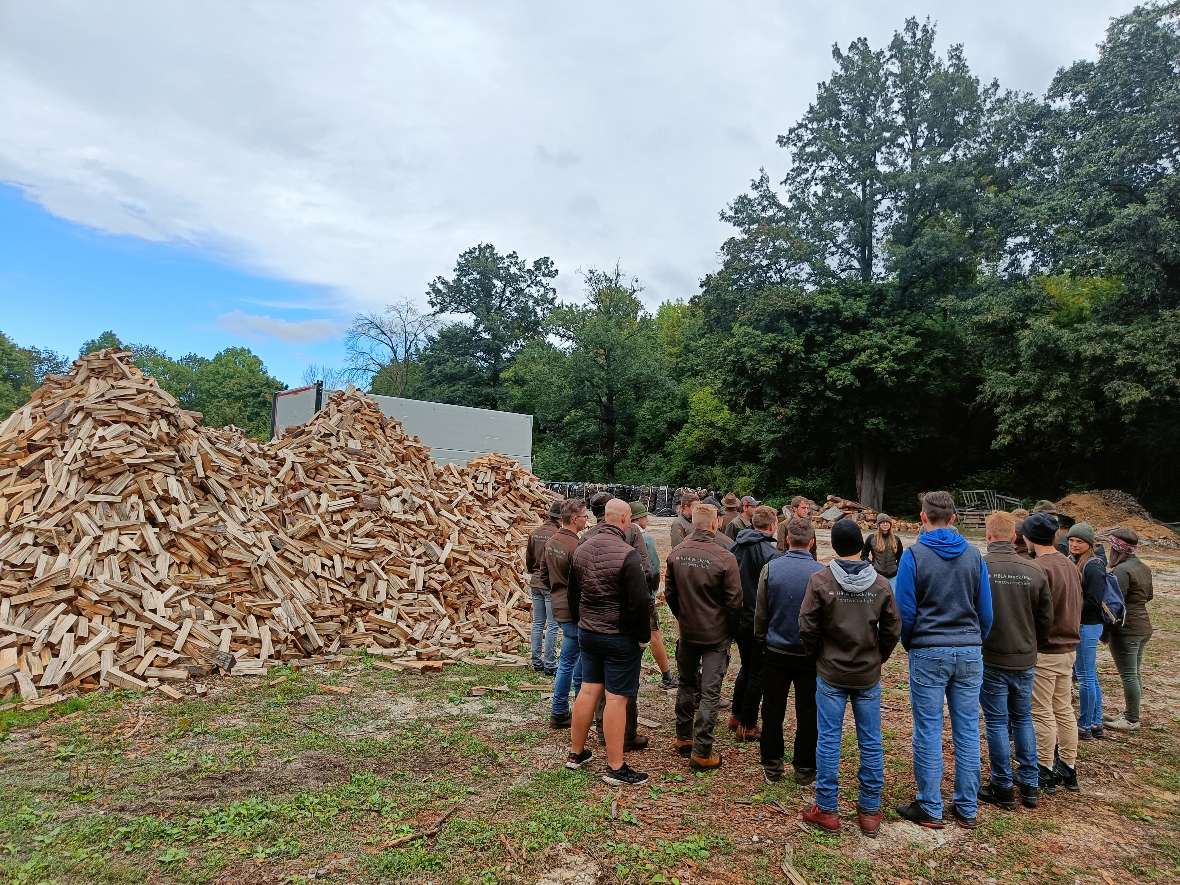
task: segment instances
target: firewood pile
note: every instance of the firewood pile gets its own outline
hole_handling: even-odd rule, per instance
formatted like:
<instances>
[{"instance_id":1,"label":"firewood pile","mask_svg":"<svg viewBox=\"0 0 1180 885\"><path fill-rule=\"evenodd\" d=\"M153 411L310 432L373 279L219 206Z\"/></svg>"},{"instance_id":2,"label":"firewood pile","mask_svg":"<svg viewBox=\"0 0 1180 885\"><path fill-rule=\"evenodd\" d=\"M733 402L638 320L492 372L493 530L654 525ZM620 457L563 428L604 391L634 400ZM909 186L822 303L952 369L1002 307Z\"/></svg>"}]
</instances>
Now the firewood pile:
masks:
<instances>
[{"instance_id":1,"label":"firewood pile","mask_svg":"<svg viewBox=\"0 0 1180 885\"><path fill-rule=\"evenodd\" d=\"M878 511L856 501L828 494L823 504L816 507L812 516L813 523L819 527L830 527L833 522L841 518L853 518L862 530L875 531ZM906 522L893 518L894 531L905 532L917 532L920 527L917 523ZM823 517L833 510L839 510L843 515L830 520Z\"/></svg>"},{"instance_id":2,"label":"firewood pile","mask_svg":"<svg viewBox=\"0 0 1180 885\"><path fill-rule=\"evenodd\" d=\"M180 696L173 684L219 672L256 675L277 661L315 662L350 649L365 649L405 666L430 666L477 651L508 662L527 632L528 604L521 551L528 532L541 518L550 496L537 479L506 457L489 456L463 468L435 464L427 449L357 391L338 392L312 421L271 444L260 445L235 429L208 430L119 351L103 351L80 359L68 375L50 377L26 405L0 424L0 696L18 693L25 702L48 703L68 692L110 685Z\"/></svg>"}]
</instances>

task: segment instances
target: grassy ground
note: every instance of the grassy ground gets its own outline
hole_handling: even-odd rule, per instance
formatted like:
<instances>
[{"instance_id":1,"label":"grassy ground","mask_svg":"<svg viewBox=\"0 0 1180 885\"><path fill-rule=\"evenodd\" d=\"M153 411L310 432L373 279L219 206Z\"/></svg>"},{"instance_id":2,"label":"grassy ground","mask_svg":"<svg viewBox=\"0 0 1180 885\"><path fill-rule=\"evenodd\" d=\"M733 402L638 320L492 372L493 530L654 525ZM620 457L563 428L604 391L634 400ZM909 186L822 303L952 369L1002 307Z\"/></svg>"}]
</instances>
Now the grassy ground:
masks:
<instances>
[{"instance_id":1,"label":"grassy ground","mask_svg":"<svg viewBox=\"0 0 1180 885\"><path fill-rule=\"evenodd\" d=\"M563 770L566 736L547 729L547 692L528 687L542 680L530 672L463 665L432 675L384 671L363 660L311 673L276 669L268 679L231 679L212 685L210 698L175 703L118 692L75 698L50 711L0 713L0 882L249 882L358 882L780 882L785 859L809 882L1174 882L1180 880L1180 709L1176 703L1180 657L1180 558L1153 562L1163 580L1151 613L1158 629L1148 650L1144 730L1081 748L1082 795L1057 794L1034 812L1005 813L985 808L978 831L925 831L889 815L879 840L863 839L849 816L855 800L855 740L849 732L842 771L844 831L840 837L816 835L801 828L797 814L812 793L789 782L767 788L761 778L756 748L721 737L722 771L696 776L670 751L673 699L646 673L640 714L661 724L651 731L652 749L630 760L653 775L648 787L616 790L597 780L602 755L583 772ZM889 806L911 797L910 729L904 655L886 668L886 801ZM1119 684L1109 655L1103 653L1099 670L1110 709L1118 709ZM348 686L352 694L332 694L325 686Z\"/></svg>"}]
</instances>

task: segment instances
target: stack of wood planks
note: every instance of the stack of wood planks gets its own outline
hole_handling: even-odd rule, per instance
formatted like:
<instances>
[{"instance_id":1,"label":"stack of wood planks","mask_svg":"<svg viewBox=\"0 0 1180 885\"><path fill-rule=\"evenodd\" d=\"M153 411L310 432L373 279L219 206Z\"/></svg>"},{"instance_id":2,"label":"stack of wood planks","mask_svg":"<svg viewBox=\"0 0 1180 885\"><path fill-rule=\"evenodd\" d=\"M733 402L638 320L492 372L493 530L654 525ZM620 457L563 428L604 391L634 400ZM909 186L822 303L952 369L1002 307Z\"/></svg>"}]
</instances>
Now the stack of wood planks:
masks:
<instances>
[{"instance_id":1,"label":"stack of wood planks","mask_svg":"<svg viewBox=\"0 0 1180 885\"><path fill-rule=\"evenodd\" d=\"M233 428L211 430L133 366L127 352L104 351L81 358L68 375L50 377L26 405L0 424L0 696L18 693L25 702L48 703L68 692L110 685L180 696L173 684L213 673L260 674L274 661L316 661L352 649L366 649L408 666L433 666L471 651L510 661L527 631L528 603L521 551L528 532L541 518L551 496L534 476L506 458L491 455L465 467L436 465L426 448L357 391L340 392L312 421L271 444L261 445Z\"/></svg>"},{"instance_id":2,"label":"stack of wood planks","mask_svg":"<svg viewBox=\"0 0 1180 885\"><path fill-rule=\"evenodd\" d=\"M814 525L829 528L834 520L826 519L824 515L837 509L841 514L834 519L847 518L854 519L862 530L872 531L876 529L875 521L879 512L859 502L833 495L828 495L823 504L815 508L812 518ZM900 532L917 532L920 528L919 524L893 519L894 529Z\"/></svg>"}]
</instances>

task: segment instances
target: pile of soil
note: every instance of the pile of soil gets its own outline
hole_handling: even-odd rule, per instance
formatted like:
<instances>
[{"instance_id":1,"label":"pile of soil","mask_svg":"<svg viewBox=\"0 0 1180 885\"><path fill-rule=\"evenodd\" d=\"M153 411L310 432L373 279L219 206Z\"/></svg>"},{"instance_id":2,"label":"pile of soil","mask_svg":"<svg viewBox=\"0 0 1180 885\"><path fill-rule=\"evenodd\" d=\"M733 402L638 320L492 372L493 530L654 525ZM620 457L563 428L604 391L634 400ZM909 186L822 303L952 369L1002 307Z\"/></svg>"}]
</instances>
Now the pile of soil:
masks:
<instances>
[{"instance_id":1,"label":"pile of soil","mask_svg":"<svg viewBox=\"0 0 1180 885\"><path fill-rule=\"evenodd\" d=\"M1158 546L1180 548L1180 537L1169 527L1153 520L1149 512L1132 496L1120 490L1105 489L1085 491L1069 494L1055 503L1060 511L1076 520L1090 523L1100 535L1112 528L1120 526L1132 529L1140 536L1141 542Z\"/></svg>"}]
</instances>

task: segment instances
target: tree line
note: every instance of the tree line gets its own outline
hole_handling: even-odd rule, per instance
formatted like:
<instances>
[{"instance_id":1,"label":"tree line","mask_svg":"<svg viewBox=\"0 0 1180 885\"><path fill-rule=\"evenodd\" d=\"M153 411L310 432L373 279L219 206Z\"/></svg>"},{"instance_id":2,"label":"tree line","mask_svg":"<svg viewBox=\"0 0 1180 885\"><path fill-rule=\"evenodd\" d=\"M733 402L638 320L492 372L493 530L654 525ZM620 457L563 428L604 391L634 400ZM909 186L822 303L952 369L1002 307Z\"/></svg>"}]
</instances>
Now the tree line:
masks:
<instances>
[{"instance_id":1,"label":"tree line","mask_svg":"<svg viewBox=\"0 0 1180 885\"><path fill-rule=\"evenodd\" d=\"M340 368L310 367L306 380L354 381L377 393L534 414L534 470L545 479L706 486L774 498L835 492L906 513L915 510L915 493L930 487L988 488L1040 497L1078 486L1116 486L1133 492L1163 516L1180 514L1180 228L1180 3L1143 5L1112 21L1096 57L1061 68L1043 96L1014 91L973 75L961 44L938 52L934 24L909 18L884 47L860 38L832 51L833 69L802 117L781 134L782 165L759 173L721 213L733 232L720 246L720 265L692 292L648 310L641 283L618 267L587 270L579 302L558 302L555 263L480 243L460 254L451 272L429 283L424 311L407 299L354 319L346 340L348 363ZM202 372L241 371L239 391L269 415L266 372L242 369L249 351L226 350L203 369L197 358L151 364L163 356L143 347L143 362L196 405L215 395L236 424L260 428L258 411L198 380ZM44 354L29 350L29 378L44 370Z\"/></svg>"}]
</instances>

